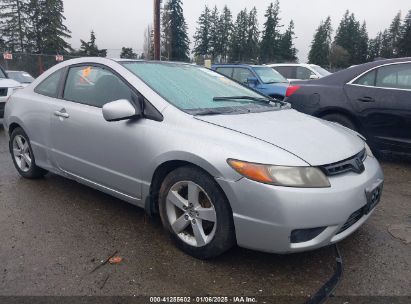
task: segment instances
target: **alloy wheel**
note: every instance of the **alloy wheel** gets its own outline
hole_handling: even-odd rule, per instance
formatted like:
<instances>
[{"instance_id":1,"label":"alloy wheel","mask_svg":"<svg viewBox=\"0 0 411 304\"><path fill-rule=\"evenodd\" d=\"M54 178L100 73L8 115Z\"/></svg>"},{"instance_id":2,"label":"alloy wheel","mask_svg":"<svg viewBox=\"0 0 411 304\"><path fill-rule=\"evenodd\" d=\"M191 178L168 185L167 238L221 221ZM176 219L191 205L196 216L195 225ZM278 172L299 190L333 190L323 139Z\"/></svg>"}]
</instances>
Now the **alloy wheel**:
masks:
<instances>
[{"instance_id":1,"label":"alloy wheel","mask_svg":"<svg viewBox=\"0 0 411 304\"><path fill-rule=\"evenodd\" d=\"M170 189L166 199L166 211L169 222L174 233L183 241L187 244L196 247L202 247L210 243L213 239L215 235L217 226L217 218L215 208L210 198L204 190L200 186L193 182L189 181L183 181L175 184Z\"/></svg>"},{"instance_id":2,"label":"alloy wheel","mask_svg":"<svg viewBox=\"0 0 411 304\"><path fill-rule=\"evenodd\" d=\"M31 168L32 164L32 159L30 151L29 143L28 142L24 137L20 135L16 135L13 140L13 156L16 163L19 169L24 172L28 172Z\"/></svg>"}]
</instances>

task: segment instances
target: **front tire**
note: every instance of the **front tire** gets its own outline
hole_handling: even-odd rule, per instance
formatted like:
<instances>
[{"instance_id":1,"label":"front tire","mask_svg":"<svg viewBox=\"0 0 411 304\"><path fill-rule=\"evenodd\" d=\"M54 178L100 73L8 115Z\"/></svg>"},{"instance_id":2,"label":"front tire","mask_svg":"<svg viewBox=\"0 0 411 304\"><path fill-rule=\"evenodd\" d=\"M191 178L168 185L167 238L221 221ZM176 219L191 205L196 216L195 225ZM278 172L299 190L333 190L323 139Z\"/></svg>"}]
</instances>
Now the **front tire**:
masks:
<instances>
[{"instance_id":1,"label":"front tire","mask_svg":"<svg viewBox=\"0 0 411 304\"><path fill-rule=\"evenodd\" d=\"M235 237L234 226L231 208L224 194L211 176L196 167L188 166L179 168L173 171L167 176L162 184L160 191L159 200L160 214L163 225L170 235L175 244L183 251L192 256L201 259L208 259L213 258L222 254L231 248L235 243Z\"/></svg>"},{"instance_id":2,"label":"front tire","mask_svg":"<svg viewBox=\"0 0 411 304\"><path fill-rule=\"evenodd\" d=\"M41 168L36 165L34 156L31 145L29 139L27 135L22 128L15 128L10 137L9 147L10 151L13 161L15 167L20 175L25 178L30 179L37 179L43 177L47 174L47 171Z\"/></svg>"}]
</instances>

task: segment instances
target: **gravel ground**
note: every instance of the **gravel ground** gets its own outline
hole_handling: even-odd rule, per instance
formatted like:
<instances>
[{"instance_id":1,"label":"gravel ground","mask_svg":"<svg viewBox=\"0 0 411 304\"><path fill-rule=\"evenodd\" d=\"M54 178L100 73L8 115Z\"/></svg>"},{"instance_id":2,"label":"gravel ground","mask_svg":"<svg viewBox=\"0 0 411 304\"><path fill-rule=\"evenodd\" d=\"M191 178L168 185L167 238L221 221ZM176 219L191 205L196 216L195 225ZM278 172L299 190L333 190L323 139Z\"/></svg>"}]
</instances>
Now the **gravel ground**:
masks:
<instances>
[{"instance_id":1,"label":"gravel ground","mask_svg":"<svg viewBox=\"0 0 411 304\"><path fill-rule=\"evenodd\" d=\"M9 154L4 129L0 129L0 295L39 296L58 296L89 295L122 296L138 295L165 296L229 295L266 296L282 295L305 296L313 294L333 273L334 261L334 252L332 248L325 248L311 252L284 256L262 253L236 248L219 258L206 262L193 259L176 249L164 233L159 219L148 219L141 209L79 184L51 174L42 180L31 181L20 178L14 168ZM376 211L366 224L349 238L340 243L340 249L344 260L345 272L336 294L342 296L362 295L367 296L411 296L411 245L400 238L411 237L402 227L411 225L411 161L385 160L383 166L386 177L385 189L382 200ZM124 259L119 265L106 265L92 272L95 267L115 251Z\"/></svg>"}]
</instances>

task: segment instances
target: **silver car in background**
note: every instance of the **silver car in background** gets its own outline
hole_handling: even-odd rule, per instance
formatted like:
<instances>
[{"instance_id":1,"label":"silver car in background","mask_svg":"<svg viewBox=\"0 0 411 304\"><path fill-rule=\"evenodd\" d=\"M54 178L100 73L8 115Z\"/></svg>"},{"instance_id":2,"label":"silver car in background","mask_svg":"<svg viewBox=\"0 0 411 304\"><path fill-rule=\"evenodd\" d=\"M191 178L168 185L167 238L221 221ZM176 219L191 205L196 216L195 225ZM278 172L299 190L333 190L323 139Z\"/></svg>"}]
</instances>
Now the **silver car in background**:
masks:
<instances>
[{"instance_id":1,"label":"silver car in background","mask_svg":"<svg viewBox=\"0 0 411 304\"><path fill-rule=\"evenodd\" d=\"M35 78L29 74L30 73L24 71L20 71L8 70L6 72L9 78L14 80L18 82L24 87L28 86L29 84L33 82Z\"/></svg>"},{"instance_id":2,"label":"silver car in background","mask_svg":"<svg viewBox=\"0 0 411 304\"><path fill-rule=\"evenodd\" d=\"M340 241L355 231L368 219L381 197L383 174L379 165L361 136L341 126L302 114L290 108L288 104L270 99L238 83L210 70L191 64L86 58L67 61L50 69L23 90L16 92L6 106L4 126L10 140L10 151L17 171L25 178L39 178L50 172L69 178L146 209L149 214L159 213L164 226L179 248L197 258L210 258L220 255L236 244L243 247L274 253L288 253L314 249Z\"/></svg>"}]
</instances>

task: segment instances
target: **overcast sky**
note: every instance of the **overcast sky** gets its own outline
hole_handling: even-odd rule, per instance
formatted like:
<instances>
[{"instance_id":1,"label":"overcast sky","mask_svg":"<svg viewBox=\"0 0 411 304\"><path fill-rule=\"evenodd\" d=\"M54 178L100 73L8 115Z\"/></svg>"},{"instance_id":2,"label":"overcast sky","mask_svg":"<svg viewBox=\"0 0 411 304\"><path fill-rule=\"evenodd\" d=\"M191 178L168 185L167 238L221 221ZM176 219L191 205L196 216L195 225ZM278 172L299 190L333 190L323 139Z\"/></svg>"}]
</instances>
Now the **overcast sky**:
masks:
<instances>
[{"instance_id":1,"label":"overcast sky","mask_svg":"<svg viewBox=\"0 0 411 304\"><path fill-rule=\"evenodd\" d=\"M88 40L92 28L96 33L98 47L109 49L109 56L118 57L120 48L124 46L132 47L141 54L143 47L144 30L148 24L152 23L152 0L64 0L66 23L72 33L71 43L74 48L79 48L81 39ZM401 10L404 16L411 7L411 0L280 0L281 16L283 25L287 25L292 18L295 23L295 30L297 38L294 43L299 51L298 56L301 62L306 61L313 35L321 20L325 19L328 15L331 16L335 31L346 9L354 12L358 20L365 20L371 37L375 36L377 32L388 27L396 13ZM232 10L235 19L238 12L244 8L250 9L256 5L259 15L260 29L264 21L264 13L271 0L183 0L183 9L189 29L189 34L191 41L196 27L196 22L206 4L210 7L216 6L221 10L225 4Z\"/></svg>"}]
</instances>

